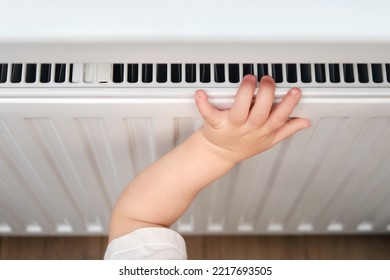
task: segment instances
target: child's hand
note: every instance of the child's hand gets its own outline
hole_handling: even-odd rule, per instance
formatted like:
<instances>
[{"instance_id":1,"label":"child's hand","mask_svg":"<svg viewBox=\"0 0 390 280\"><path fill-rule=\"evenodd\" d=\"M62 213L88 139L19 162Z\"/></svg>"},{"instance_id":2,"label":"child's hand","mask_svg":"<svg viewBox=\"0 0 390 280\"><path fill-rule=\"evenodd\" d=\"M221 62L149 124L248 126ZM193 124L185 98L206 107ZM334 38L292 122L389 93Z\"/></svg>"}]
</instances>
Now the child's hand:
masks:
<instances>
[{"instance_id":1,"label":"child's hand","mask_svg":"<svg viewBox=\"0 0 390 280\"><path fill-rule=\"evenodd\" d=\"M207 141L212 152L223 159L234 164L268 149L301 129L310 127L310 123L309 119L299 118L288 119L291 113L300 100L301 94L298 88L291 88L278 106L272 109L273 102L275 97L275 84L272 78L268 76L264 76L261 80L254 105L252 107L252 101L256 85L256 77L247 74L244 78L235 98L235 102L230 110L219 110L209 103L206 92L200 90L196 92L195 98L198 109L205 121L204 126L200 130Z\"/></svg>"}]
</instances>

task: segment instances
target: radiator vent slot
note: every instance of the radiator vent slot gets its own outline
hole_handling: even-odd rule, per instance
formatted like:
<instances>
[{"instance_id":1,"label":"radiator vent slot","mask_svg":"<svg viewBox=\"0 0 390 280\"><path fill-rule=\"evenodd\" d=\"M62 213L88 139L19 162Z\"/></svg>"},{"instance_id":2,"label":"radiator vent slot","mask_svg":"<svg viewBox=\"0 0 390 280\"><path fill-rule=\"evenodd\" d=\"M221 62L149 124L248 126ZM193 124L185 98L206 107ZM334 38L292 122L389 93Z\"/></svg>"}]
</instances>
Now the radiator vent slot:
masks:
<instances>
[{"instance_id":1,"label":"radiator vent slot","mask_svg":"<svg viewBox=\"0 0 390 280\"><path fill-rule=\"evenodd\" d=\"M25 78L26 83L35 83L36 81L36 77L37 65L35 64L27 64L26 67L26 80Z\"/></svg>"},{"instance_id":2,"label":"radiator vent slot","mask_svg":"<svg viewBox=\"0 0 390 280\"><path fill-rule=\"evenodd\" d=\"M210 64L200 64L200 82L203 83L210 83L211 81L211 68Z\"/></svg>"},{"instance_id":3,"label":"radiator vent slot","mask_svg":"<svg viewBox=\"0 0 390 280\"><path fill-rule=\"evenodd\" d=\"M22 78L22 64L13 64L11 70L12 68L11 77L11 82L13 83L17 83L21 82Z\"/></svg>"},{"instance_id":4,"label":"radiator vent slot","mask_svg":"<svg viewBox=\"0 0 390 280\"><path fill-rule=\"evenodd\" d=\"M40 82L43 83L48 83L50 82L51 72L51 65L49 64L43 64L41 65L40 78Z\"/></svg>"},{"instance_id":5,"label":"radiator vent slot","mask_svg":"<svg viewBox=\"0 0 390 280\"><path fill-rule=\"evenodd\" d=\"M318 87L388 87L390 82L390 63L364 63L288 63L284 64L280 63L181 63L166 64L162 63L155 64L151 63L105 63L101 64L87 63L83 64L63 63L43 63L39 64L29 63L25 64L19 63L0 63L0 87L89 87L198 87L202 86L213 87L236 87L243 77L248 74L256 75L258 81L265 75L271 75L279 86Z\"/></svg>"},{"instance_id":6,"label":"radiator vent slot","mask_svg":"<svg viewBox=\"0 0 390 280\"><path fill-rule=\"evenodd\" d=\"M186 64L185 67L186 71L185 76L186 74L186 79L184 80L188 83L193 83L195 82L197 77L196 76L196 64Z\"/></svg>"},{"instance_id":7,"label":"radiator vent slot","mask_svg":"<svg viewBox=\"0 0 390 280\"><path fill-rule=\"evenodd\" d=\"M138 64L128 64L127 70L128 69L127 81L130 83L137 83L138 81L138 71L139 67Z\"/></svg>"}]
</instances>

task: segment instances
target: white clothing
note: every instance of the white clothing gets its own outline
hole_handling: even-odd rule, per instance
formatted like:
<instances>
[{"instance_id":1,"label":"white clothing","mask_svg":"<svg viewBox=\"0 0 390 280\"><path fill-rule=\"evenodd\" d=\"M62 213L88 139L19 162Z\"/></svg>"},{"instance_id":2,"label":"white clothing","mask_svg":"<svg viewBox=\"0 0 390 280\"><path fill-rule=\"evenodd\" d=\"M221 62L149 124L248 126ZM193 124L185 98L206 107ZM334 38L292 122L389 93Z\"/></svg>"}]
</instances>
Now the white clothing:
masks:
<instances>
[{"instance_id":1,"label":"white clothing","mask_svg":"<svg viewBox=\"0 0 390 280\"><path fill-rule=\"evenodd\" d=\"M145 260L152 259L150 260L163 259L172 260L187 259L185 242L182 236L178 233L168 228L152 227L142 228L137 229L132 232L111 241L106 250L104 257L105 260Z\"/></svg>"}]
</instances>

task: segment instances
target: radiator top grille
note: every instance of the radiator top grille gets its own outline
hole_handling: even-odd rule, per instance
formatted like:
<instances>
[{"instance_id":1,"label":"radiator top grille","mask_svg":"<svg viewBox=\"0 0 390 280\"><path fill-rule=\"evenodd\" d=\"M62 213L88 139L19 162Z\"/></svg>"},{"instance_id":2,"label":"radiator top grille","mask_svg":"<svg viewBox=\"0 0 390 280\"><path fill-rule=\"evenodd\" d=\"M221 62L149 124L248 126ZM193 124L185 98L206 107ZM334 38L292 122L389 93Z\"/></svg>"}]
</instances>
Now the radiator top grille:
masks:
<instances>
[{"instance_id":1,"label":"radiator top grille","mask_svg":"<svg viewBox=\"0 0 390 280\"><path fill-rule=\"evenodd\" d=\"M245 74L253 74L260 80L263 75L271 75L280 86L319 87L390 87L390 63L364 63L306 63L302 64L296 63L218 63L214 64L208 63L181 63L167 64L145 63L46 63L35 64L31 63L26 64L18 63L0 63L0 87L94 87L160 87L164 88L181 87L236 87Z\"/></svg>"}]
</instances>

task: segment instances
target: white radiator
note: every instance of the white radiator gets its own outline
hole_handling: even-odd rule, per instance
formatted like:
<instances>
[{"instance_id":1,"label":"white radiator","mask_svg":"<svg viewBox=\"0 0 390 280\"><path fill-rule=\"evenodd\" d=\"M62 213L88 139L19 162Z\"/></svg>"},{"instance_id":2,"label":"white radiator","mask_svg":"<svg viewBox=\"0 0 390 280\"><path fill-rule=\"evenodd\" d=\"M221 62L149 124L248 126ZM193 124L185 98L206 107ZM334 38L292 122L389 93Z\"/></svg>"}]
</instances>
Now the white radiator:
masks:
<instances>
[{"instance_id":1,"label":"white radiator","mask_svg":"<svg viewBox=\"0 0 390 280\"><path fill-rule=\"evenodd\" d=\"M250 73L260 77L267 74L276 78L278 99L291 87L301 87L304 97L293 115L311 118L312 127L262 154L245 161L200 194L188 211L174 226L176 230L188 234L264 234L389 232L390 225L390 51L390 20L386 12L390 10L389 1L351 1L319 3L315 1L191 1L75 1L2 1L2 13L0 20L0 235L79 235L106 234L112 208L120 192L137 173L183 140L203 123L192 100L195 90L202 87L210 94L214 103L222 108L230 106L242 76Z\"/></svg>"}]
</instances>

